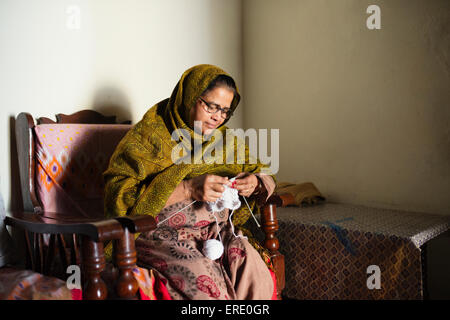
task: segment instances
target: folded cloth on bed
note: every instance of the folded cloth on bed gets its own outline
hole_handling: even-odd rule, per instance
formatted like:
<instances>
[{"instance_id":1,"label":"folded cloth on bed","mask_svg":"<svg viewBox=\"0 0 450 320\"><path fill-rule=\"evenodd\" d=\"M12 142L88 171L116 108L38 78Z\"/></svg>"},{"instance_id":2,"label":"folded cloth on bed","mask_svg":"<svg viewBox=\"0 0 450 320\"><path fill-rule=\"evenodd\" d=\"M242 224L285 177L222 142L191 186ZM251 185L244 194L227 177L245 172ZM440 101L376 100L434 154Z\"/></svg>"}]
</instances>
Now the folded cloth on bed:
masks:
<instances>
[{"instance_id":1,"label":"folded cloth on bed","mask_svg":"<svg viewBox=\"0 0 450 320\"><path fill-rule=\"evenodd\" d=\"M307 182L299 184L296 184L288 182L281 182L277 184L275 191L276 194L284 194L288 193L293 195L295 199L295 204L298 206L307 205L311 205L319 203L325 201L325 198L316 187L312 182Z\"/></svg>"}]
</instances>

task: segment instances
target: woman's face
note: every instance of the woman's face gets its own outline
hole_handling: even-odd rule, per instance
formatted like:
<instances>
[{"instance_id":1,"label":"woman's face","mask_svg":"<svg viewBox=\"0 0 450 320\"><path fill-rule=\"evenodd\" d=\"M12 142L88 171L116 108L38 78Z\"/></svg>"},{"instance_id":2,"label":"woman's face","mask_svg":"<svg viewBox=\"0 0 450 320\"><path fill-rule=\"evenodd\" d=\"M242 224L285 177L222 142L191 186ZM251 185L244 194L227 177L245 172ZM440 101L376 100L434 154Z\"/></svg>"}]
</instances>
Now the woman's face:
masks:
<instances>
[{"instance_id":1,"label":"woman's face","mask_svg":"<svg viewBox=\"0 0 450 320\"><path fill-rule=\"evenodd\" d=\"M220 126L226 119L222 118L222 113L220 110L215 113L210 113L206 111L207 107L206 103L213 105L217 105L224 109L230 109L234 97L234 93L229 89L225 87L216 87L205 94L198 99L195 105L190 112L190 123L192 128L195 121L201 121L202 125L201 130L202 134L207 135Z\"/></svg>"}]
</instances>

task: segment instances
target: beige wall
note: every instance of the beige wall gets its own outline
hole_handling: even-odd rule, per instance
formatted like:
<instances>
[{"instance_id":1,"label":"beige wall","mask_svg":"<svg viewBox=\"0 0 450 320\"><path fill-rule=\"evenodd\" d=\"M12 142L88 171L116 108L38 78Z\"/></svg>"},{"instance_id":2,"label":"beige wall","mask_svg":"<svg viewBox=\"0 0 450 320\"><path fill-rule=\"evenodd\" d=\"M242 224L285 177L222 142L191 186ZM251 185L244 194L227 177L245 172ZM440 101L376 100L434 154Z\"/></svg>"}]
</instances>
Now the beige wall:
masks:
<instances>
[{"instance_id":1,"label":"beige wall","mask_svg":"<svg viewBox=\"0 0 450 320\"><path fill-rule=\"evenodd\" d=\"M449 0L412 1L318 0L150 0L0 0L0 151L0 190L9 208L18 194L9 192L18 186L11 159L13 118L24 110L34 115L52 117L56 112L71 113L86 107L120 115L119 119L139 120L148 108L158 101L169 96L182 71L197 63L210 63L220 65L235 76L243 94L243 104L229 125L236 127L280 129L280 169L277 180L298 182L313 181L329 200L450 215L450 19ZM441 268L430 280L430 286L443 289L448 280L447 238L430 248L430 264ZM371 31L365 27L366 9L371 3L381 6L382 29ZM74 4L81 8L81 30L71 30L66 27L67 7Z\"/></svg>"},{"instance_id":2,"label":"beige wall","mask_svg":"<svg viewBox=\"0 0 450 320\"><path fill-rule=\"evenodd\" d=\"M449 1L276 0L213 1L209 0L136 0L132 1L2 0L0 4L0 116L1 122L0 148L6 155L0 159L0 188L9 208L12 176L10 154L14 147L10 145L12 118L22 111L49 118L58 112L70 113L85 107L118 114L120 119L130 118L135 122L156 102L168 96L183 70L197 63L213 63L223 67L235 76L243 94L243 104L230 124L234 127L280 128L280 169L277 179L297 182L313 181L330 200L394 208L450 214L450 120ZM382 30L368 30L365 23L367 6L374 3L381 7ZM77 4L81 11L81 29L67 29L67 6Z\"/></svg>"},{"instance_id":3,"label":"beige wall","mask_svg":"<svg viewBox=\"0 0 450 320\"><path fill-rule=\"evenodd\" d=\"M313 0L244 0L243 5L243 24L245 128L280 128L280 162L279 181L314 182L329 200L450 215L450 2L446 0L438 1L378 1L350 0L335 1ZM381 7L381 30L369 30L366 26L366 9L372 3Z\"/></svg>"},{"instance_id":4,"label":"beige wall","mask_svg":"<svg viewBox=\"0 0 450 320\"><path fill-rule=\"evenodd\" d=\"M195 64L208 63L219 65L232 74L238 83L242 85L241 1L197 0L47 0L34 1L23 0L0 0L0 117L1 121L0 148L3 153L0 162L0 187L9 208L11 200L11 183L14 179L9 155L15 148L10 145L12 120L21 111L29 112L33 115L51 117L60 112L69 114L84 108L90 108L119 115L119 119L132 119L134 123L141 118L147 109L162 99L168 97L183 71ZM80 7L80 29L70 29L65 26L70 15L66 11L71 4ZM239 109L230 126L242 126L242 114Z\"/></svg>"}]
</instances>

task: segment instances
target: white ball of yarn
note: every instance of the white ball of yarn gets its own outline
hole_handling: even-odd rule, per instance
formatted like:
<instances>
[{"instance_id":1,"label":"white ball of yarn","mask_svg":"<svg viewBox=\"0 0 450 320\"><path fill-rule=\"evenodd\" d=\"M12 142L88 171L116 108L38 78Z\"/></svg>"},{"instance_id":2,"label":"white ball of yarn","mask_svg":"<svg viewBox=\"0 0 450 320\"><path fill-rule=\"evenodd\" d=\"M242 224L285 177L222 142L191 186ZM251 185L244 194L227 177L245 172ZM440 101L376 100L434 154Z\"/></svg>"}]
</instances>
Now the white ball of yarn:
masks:
<instances>
[{"instance_id":1,"label":"white ball of yarn","mask_svg":"<svg viewBox=\"0 0 450 320\"><path fill-rule=\"evenodd\" d=\"M222 243L219 241L214 239L210 239L204 242L203 250L202 251L204 255L212 260L215 260L221 257L224 251L224 247Z\"/></svg>"}]
</instances>

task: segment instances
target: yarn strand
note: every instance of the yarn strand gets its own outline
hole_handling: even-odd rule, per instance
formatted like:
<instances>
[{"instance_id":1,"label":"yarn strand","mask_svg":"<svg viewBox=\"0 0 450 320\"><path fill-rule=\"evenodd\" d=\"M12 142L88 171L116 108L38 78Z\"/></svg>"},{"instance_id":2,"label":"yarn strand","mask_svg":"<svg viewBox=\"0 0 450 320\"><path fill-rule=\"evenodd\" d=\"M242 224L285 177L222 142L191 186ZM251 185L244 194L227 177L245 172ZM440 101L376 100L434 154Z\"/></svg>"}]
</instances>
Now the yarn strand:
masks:
<instances>
[{"instance_id":1,"label":"yarn strand","mask_svg":"<svg viewBox=\"0 0 450 320\"><path fill-rule=\"evenodd\" d=\"M231 214L229 216L229 220L231 227L233 235L237 238L238 237L242 239L249 239L246 236L236 235L234 231L234 226L232 220L232 215L233 215L235 210L232 210Z\"/></svg>"},{"instance_id":2,"label":"yarn strand","mask_svg":"<svg viewBox=\"0 0 450 320\"><path fill-rule=\"evenodd\" d=\"M158 226L162 223L166 221L176 214L180 212L193 204L198 200L194 200L194 201L182 208L176 212L175 212L171 214L165 219L157 223L157 227Z\"/></svg>"},{"instance_id":3,"label":"yarn strand","mask_svg":"<svg viewBox=\"0 0 450 320\"><path fill-rule=\"evenodd\" d=\"M222 239L220 233L219 223L217 218L215 214L215 212L212 212L213 217L215 218L217 230L220 241L221 243L222 241Z\"/></svg>"},{"instance_id":4,"label":"yarn strand","mask_svg":"<svg viewBox=\"0 0 450 320\"><path fill-rule=\"evenodd\" d=\"M256 223L259 228L261 227L258 221L252 211L247 201L245 196L243 196L245 202L252 216Z\"/></svg>"}]
</instances>

